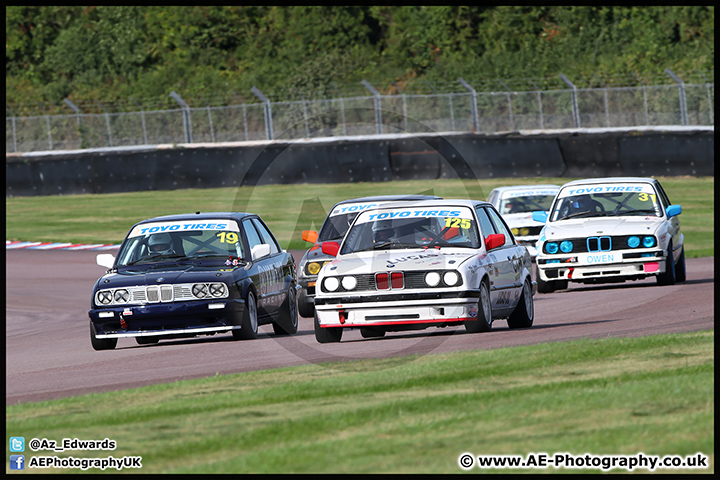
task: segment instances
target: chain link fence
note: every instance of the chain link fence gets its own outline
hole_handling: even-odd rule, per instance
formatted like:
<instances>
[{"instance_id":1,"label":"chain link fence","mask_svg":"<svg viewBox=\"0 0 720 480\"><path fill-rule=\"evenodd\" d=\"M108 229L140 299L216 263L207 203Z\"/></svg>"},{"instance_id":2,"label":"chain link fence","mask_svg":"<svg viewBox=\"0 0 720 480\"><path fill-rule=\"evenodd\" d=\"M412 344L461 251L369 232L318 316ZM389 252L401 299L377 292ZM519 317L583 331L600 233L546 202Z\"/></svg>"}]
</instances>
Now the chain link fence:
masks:
<instances>
[{"instance_id":1,"label":"chain link fence","mask_svg":"<svg viewBox=\"0 0 720 480\"><path fill-rule=\"evenodd\" d=\"M520 91L478 91L461 79L464 92L409 94L397 91L385 96L363 80L368 94L324 99L307 99L288 101L271 101L253 86L253 92L260 102L219 106L191 107L175 92L171 94L180 108L111 113L83 113L66 98L65 102L76 113L65 115L6 116L6 153L167 144L209 143L312 138L392 133L467 132L493 133L523 130L542 130L576 128L659 126L714 126L714 81L686 83L666 68L666 74L674 80L674 84L623 87L577 88L563 76L567 88Z\"/></svg>"}]
</instances>

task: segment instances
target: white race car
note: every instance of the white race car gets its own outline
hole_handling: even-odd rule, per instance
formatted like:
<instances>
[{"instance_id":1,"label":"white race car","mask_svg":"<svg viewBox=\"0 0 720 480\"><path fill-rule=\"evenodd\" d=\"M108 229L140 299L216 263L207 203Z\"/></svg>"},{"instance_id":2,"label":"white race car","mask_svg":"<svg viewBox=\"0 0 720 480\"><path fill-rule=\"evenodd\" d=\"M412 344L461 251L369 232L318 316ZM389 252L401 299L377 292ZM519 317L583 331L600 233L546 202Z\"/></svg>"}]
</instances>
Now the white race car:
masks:
<instances>
[{"instance_id":1,"label":"white race car","mask_svg":"<svg viewBox=\"0 0 720 480\"><path fill-rule=\"evenodd\" d=\"M543 210L548 212L560 187L556 185L520 185L495 188L490 193L487 201L492 204L501 214L519 243L527 248L533 260L537 254L535 246L544 223L533 219L533 212Z\"/></svg>"},{"instance_id":2,"label":"white race car","mask_svg":"<svg viewBox=\"0 0 720 480\"><path fill-rule=\"evenodd\" d=\"M617 177L580 180L562 185L549 214L543 211L534 212L534 219L547 222L537 243L537 280L539 293L549 293L560 288L566 288L569 281L584 283L615 283L655 276L659 285L667 285L685 281L684 237L680 230L678 216L682 210L680 205L672 205L660 183L654 178Z\"/></svg>"},{"instance_id":3,"label":"white race car","mask_svg":"<svg viewBox=\"0 0 720 480\"><path fill-rule=\"evenodd\" d=\"M507 318L509 328L529 328L534 322L533 296L537 288L531 277L531 260L526 248L518 244L497 211L487 202L467 200L433 200L410 203L399 203L361 212L352 224L341 245L336 242L323 242L322 250L336 258L322 267L318 276L315 300L315 336L320 343L339 342L344 328L359 328L364 338L383 336L385 332L462 325L471 333L491 330L493 320Z\"/></svg>"}]
</instances>

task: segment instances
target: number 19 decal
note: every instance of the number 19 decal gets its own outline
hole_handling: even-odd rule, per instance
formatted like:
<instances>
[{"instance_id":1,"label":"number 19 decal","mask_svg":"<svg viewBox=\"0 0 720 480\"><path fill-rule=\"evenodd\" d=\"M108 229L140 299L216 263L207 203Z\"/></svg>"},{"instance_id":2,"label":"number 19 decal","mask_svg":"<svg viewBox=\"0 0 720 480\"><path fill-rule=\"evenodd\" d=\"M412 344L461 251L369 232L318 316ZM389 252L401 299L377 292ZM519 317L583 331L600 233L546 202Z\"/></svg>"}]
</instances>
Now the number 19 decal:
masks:
<instances>
[{"instance_id":1,"label":"number 19 decal","mask_svg":"<svg viewBox=\"0 0 720 480\"><path fill-rule=\"evenodd\" d=\"M216 235L220 238L220 243L228 243L233 244L237 243L239 238L237 233L233 232L221 232Z\"/></svg>"}]
</instances>

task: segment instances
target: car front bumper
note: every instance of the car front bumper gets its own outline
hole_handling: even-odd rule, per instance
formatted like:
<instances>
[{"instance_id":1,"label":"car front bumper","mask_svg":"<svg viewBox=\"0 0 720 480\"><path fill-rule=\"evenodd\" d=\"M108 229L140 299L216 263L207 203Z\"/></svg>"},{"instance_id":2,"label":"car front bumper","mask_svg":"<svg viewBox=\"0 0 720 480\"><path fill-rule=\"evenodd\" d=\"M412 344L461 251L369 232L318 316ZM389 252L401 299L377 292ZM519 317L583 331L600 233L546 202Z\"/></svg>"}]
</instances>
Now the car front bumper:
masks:
<instances>
[{"instance_id":1,"label":"car front bumper","mask_svg":"<svg viewBox=\"0 0 720 480\"><path fill-rule=\"evenodd\" d=\"M613 251L612 255L604 255L602 251L594 257L588 254L580 261L579 257L571 255L563 256L538 256L536 260L540 278L544 281L550 281L567 280L577 282L598 283L604 281L613 282L636 279L640 279L665 273L666 267L666 257L664 251L642 252L650 256L638 257L638 252ZM596 259L592 262L587 259Z\"/></svg>"},{"instance_id":2,"label":"car front bumper","mask_svg":"<svg viewBox=\"0 0 720 480\"><path fill-rule=\"evenodd\" d=\"M471 290L460 292L421 294L412 294L372 295L364 297L339 297L315 298L315 309L320 327L325 328L344 327L348 328L377 327L405 327L414 325L420 328L473 321L477 319L479 290Z\"/></svg>"},{"instance_id":3,"label":"car front bumper","mask_svg":"<svg viewBox=\"0 0 720 480\"><path fill-rule=\"evenodd\" d=\"M98 308L89 310L88 314L95 328L97 338L116 338L162 336L183 336L206 335L227 332L241 328L242 317L245 312L245 303L243 299L225 299L205 300L121 307Z\"/></svg>"}]
</instances>

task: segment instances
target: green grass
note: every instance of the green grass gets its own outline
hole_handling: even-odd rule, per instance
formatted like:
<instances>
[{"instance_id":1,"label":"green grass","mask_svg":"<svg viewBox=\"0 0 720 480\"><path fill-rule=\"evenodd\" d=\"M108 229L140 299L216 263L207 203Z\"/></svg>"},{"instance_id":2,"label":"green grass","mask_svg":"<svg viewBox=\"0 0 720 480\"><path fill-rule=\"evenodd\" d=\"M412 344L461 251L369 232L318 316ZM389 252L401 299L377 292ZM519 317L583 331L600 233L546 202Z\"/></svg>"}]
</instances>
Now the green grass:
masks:
<instances>
[{"instance_id":1,"label":"green grass","mask_svg":"<svg viewBox=\"0 0 720 480\"><path fill-rule=\"evenodd\" d=\"M303 249L309 245L300 239L302 230L319 228L327 212L338 200L369 195L428 193L450 198L486 199L489 192L496 187L506 185L552 183L562 184L574 179L534 177L530 178L486 179L475 181L465 181L454 179L373 183L331 184L303 184L211 189L197 189L93 195L94 194L6 198L6 240L87 243L120 243L132 225L136 222L153 216L198 211L218 211L231 210L257 212L268 224L284 248ZM693 258L714 256L714 177L659 177L672 202L684 206L680 220L686 243L686 256Z\"/></svg>"},{"instance_id":2,"label":"green grass","mask_svg":"<svg viewBox=\"0 0 720 480\"><path fill-rule=\"evenodd\" d=\"M466 451L477 455L520 455L567 452L574 455L693 455L699 452L709 456L709 468L690 472L711 474L714 470L714 331L633 338L590 339L555 344L296 367L183 381L115 392L6 407L6 436L58 440L65 438L116 440L115 451L26 452L26 462L33 455L100 457L143 456L140 473L462 473L457 458ZM571 472L550 468L524 471L538 473ZM508 474L524 470L497 470ZM654 473L670 473L678 470L659 470ZM493 472L474 468L475 473Z\"/></svg>"}]
</instances>

